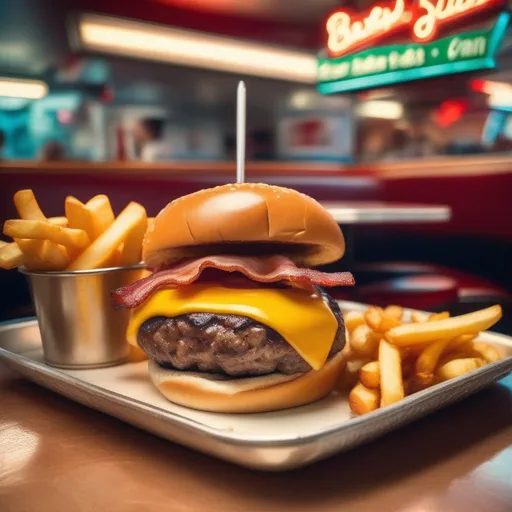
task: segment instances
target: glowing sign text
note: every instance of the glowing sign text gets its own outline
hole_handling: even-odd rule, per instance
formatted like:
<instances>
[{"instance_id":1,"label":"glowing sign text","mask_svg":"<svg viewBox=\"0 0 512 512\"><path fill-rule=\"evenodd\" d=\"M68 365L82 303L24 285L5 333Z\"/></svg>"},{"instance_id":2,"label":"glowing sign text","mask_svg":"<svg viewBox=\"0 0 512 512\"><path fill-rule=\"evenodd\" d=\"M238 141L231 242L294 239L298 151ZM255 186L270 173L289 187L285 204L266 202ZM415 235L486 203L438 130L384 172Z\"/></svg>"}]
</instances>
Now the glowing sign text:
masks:
<instances>
[{"instance_id":1,"label":"glowing sign text","mask_svg":"<svg viewBox=\"0 0 512 512\"><path fill-rule=\"evenodd\" d=\"M328 35L327 48L331 56L339 56L386 37L396 31L410 27L414 39L419 42L425 42L433 39L437 33L439 26L443 25L492 6L502 4L504 0L418 0L418 4L412 0L395 0L395 3L377 5L362 14L355 14L345 9L334 12L327 20L326 27Z\"/></svg>"}]
</instances>

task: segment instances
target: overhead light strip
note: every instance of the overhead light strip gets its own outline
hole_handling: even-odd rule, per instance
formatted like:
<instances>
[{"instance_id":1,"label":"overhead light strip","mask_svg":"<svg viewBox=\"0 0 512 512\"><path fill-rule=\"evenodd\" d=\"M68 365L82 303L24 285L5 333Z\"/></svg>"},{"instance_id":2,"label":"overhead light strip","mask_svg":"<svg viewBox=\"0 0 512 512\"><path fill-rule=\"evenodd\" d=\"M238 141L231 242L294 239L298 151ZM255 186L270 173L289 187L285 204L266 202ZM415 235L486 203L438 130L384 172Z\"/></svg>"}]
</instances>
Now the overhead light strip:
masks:
<instances>
[{"instance_id":1,"label":"overhead light strip","mask_svg":"<svg viewBox=\"0 0 512 512\"><path fill-rule=\"evenodd\" d=\"M378 100L368 100L357 105L355 109L356 115L360 117L368 117L395 120L402 119L404 112L404 108L402 104L396 101Z\"/></svg>"},{"instance_id":2,"label":"overhead light strip","mask_svg":"<svg viewBox=\"0 0 512 512\"><path fill-rule=\"evenodd\" d=\"M316 56L312 54L206 34L200 32L177 29L146 23L108 17L99 15L85 14L79 19L79 37L81 46L87 50L165 62L181 65L289 81L312 84L316 82Z\"/></svg>"},{"instance_id":3,"label":"overhead light strip","mask_svg":"<svg viewBox=\"0 0 512 512\"><path fill-rule=\"evenodd\" d=\"M8 78L0 77L0 97L20 98L31 99L39 99L45 96L48 92L48 87L45 82L37 80L31 80Z\"/></svg>"}]
</instances>

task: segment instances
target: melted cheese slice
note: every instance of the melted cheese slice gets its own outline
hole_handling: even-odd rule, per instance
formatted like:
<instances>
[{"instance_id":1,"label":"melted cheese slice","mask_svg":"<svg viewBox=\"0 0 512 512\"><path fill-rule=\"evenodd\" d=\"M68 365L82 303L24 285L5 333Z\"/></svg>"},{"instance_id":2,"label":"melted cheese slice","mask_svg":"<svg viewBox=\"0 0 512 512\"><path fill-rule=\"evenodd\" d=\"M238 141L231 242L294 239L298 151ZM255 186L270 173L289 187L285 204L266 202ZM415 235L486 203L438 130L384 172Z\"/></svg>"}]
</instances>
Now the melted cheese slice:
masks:
<instances>
[{"instance_id":1,"label":"melted cheese slice","mask_svg":"<svg viewBox=\"0 0 512 512\"><path fill-rule=\"evenodd\" d=\"M313 369L318 370L323 366L331 349L338 327L337 319L327 304L321 296L301 290L264 288L252 289L227 288L202 284L194 284L184 287L157 291L141 305L133 310L127 333L128 342L136 346L139 327L148 319L158 316L172 317L190 313L234 314L248 317L273 329L285 339Z\"/></svg>"}]
</instances>

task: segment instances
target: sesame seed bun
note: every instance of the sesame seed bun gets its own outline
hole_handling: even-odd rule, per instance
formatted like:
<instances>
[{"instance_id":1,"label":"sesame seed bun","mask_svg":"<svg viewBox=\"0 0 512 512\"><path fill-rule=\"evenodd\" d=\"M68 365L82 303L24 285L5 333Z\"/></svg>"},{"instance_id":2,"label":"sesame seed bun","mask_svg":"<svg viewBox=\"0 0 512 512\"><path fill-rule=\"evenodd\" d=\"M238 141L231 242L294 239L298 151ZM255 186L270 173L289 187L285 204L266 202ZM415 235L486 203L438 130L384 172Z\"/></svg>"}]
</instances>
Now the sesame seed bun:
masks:
<instances>
[{"instance_id":1,"label":"sesame seed bun","mask_svg":"<svg viewBox=\"0 0 512 512\"><path fill-rule=\"evenodd\" d=\"M148 268L156 268L165 264L171 264L188 257L198 257L224 252L256 255L270 252L286 255L299 265L314 266L330 263L342 257L345 251L345 243L341 230L330 214L318 202L306 195L291 189L256 183L230 184L203 190L180 198L168 204L158 215L146 235L143 246L143 259Z\"/></svg>"}]
</instances>

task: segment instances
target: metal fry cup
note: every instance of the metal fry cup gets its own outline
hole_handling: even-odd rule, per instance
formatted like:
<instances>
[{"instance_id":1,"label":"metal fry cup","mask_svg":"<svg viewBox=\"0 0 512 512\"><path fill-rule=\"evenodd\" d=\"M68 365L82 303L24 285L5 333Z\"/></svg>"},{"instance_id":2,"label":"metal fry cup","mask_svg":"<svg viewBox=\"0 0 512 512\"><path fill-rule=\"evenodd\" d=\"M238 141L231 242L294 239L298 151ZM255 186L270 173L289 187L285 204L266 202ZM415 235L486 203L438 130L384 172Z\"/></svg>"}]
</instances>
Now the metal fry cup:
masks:
<instances>
[{"instance_id":1,"label":"metal fry cup","mask_svg":"<svg viewBox=\"0 0 512 512\"><path fill-rule=\"evenodd\" d=\"M130 350L125 335L131 313L127 310L115 310L111 304L111 291L139 280L144 269L140 266L73 271L30 271L23 267L19 269L28 279L40 329L45 360L47 364L58 368L75 369L88 369L119 365L126 361Z\"/></svg>"}]
</instances>

